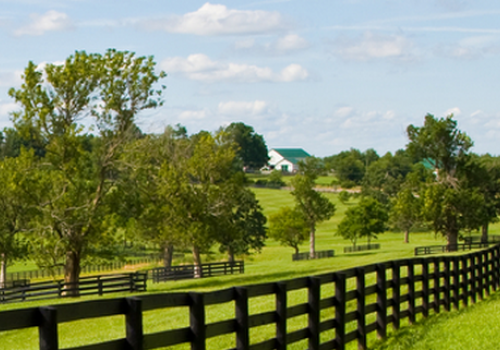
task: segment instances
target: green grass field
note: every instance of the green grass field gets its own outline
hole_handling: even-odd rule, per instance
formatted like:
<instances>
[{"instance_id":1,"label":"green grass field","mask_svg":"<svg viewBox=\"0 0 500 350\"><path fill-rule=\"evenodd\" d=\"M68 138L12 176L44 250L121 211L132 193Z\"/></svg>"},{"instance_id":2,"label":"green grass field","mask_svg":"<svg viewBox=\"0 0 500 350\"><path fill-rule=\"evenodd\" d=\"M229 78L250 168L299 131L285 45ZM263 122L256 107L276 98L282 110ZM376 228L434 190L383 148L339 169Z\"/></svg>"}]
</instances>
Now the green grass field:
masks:
<instances>
[{"instance_id":1,"label":"green grass field","mask_svg":"<svg viewBox=\"0 0 500 350\"><path fill-rule=\"evenodd\" d=\"M336 228L350 204L344 205L339 202L337 194L325 194L336 206L336 212L333 218L317 227L317 250L335 249L336 254L335 258L310 261L292 262L291 257L294 249L282 246L269 239L261 253L245 257L245 275L224 276L198 280L177 281L148 285L148 293L156 293L186 291L205 291L221 289L237 285L244 285L291 279L301 276L306 276L384 261L413 256L415 246L445 244L444 239L431 233L415 233L411 235L409 244L402 244L403 237L401 233L387 232L379 236L380 250L350 254L343 254L343 247L351 244L335 235ZM60 344L61 348L100 342L124 337L124 316L119 316L109 317L68 323L59 325ZM187 326L189 322L188 308L181 307L176 309L148 311L144 316L144 328L146 333ZM0 333L0 349L38 349L38 334L36 328L17 331ZM288 190L254 189L266 215L270 215L284 206L294 206L293 198ZM385 345L381 345L376 349L405 349L404 336L422 339L430 337L431 331L435 326L426 327L424 323L408 331L403 330L395 336L403 345L398 345L392 340ZM207 323L234 317L234 305L223 305L210 306L207 310ZM253 298L249 306L252 314L274 309L274 298L270 297ZM0 311L41 305L74 302L76 300L56 300L0 305ZM207 349L217 349L234 347L234 337L225 336L207 340ZM251 330L251 337L255 342L273 335L274 326L263 326ZM500 310L500 297L495 297L490 301L478 304L475 308L481 313L495 305L496 310ZM308 299L305 291L290 293L290 305L304 302ZM290 321L289 331L303 327L307 322L306 317L296 317ZM449 313L447 319L440 315L428 322L455 320L459 321L465 311L460 311L456 317ZM456 347L430 347L423 343L422 347L416 347L413 349L460 349ZM452 332L456 327L443 322L443 331ZM294 345L289 349L302 349L307 346L302 342ZM500 345L500 331L491 336ZM500 232L500 224L495 224L490 233ZM130 294L113 294L108 298L130 296ZM495 324L500 324L496 318L500 317L498 313L492 319ZM307 251L308 244L304 244L300 251ZM483 304L486 309L480 311ZM80 300L93 299L89 297ZM348 349L355 349L354 345ZM486 347L476 349L490 349Z\"/></svg>"}]
</instances>

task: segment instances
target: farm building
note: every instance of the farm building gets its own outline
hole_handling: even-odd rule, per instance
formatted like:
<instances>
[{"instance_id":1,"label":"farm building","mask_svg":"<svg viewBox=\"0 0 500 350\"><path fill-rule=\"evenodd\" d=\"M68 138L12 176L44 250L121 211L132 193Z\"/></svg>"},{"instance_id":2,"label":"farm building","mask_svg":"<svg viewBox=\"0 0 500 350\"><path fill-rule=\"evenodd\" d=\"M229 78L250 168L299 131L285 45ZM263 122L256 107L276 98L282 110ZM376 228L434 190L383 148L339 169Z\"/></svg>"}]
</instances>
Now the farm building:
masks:
<instances>
[{"instance_id":1,"label":"farm building","mask_svg":"<svg viewBox=\"0 0 500 350\"><path fill-rule=\"evenodd\" d=\"M276 148L270 150L268 154L270 159L269 162L270 168L283 171L292 173L298 171L298 162L310 156L307 152L300 148Z\"/></svg>"}]
</instances>

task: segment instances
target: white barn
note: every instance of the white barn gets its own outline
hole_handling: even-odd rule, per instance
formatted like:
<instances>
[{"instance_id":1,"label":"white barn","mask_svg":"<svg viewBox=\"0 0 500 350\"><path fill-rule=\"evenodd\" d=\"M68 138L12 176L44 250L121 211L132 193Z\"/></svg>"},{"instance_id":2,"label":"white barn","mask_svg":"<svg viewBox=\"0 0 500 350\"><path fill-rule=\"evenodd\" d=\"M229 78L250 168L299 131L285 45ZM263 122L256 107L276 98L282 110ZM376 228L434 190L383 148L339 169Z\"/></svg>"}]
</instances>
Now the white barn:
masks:
<instances>
[{"instance_id":1,"label":"white barn","mask_svg":"<svg viewBox=\"0 0 500 350\"><path fill-rule=\"evenodd\" d=\"M302 149L298 148L276 148L270 150L268 154L269 158L270 158L269 163L271 169L282 170L280 171L293 173L298 171L298 163L311 155Z\"/></svg>"}]
</instances>

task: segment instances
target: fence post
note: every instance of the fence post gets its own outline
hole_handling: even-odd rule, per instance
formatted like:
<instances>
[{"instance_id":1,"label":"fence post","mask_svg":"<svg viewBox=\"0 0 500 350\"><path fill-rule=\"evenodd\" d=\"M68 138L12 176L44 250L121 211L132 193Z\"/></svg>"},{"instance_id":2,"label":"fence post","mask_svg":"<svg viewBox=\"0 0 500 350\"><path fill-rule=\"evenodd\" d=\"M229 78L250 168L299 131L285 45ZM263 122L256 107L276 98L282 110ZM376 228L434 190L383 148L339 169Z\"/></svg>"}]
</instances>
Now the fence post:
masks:
<instances>
[{"instance_id":1,"label":"fence post","mask_svg":"<svg viewBox=\"0 0 500 350\"><path fill-rule=\"evenodd\" d=\"M248 320L249 316L248 307L248 292L247 288L243 287L236 287L235 290L236 297L235 302L235 307L236 325L236 350L248 350L250 345L249 344L249 327Z\"/></svg>"},{"instance_id":2,"label":"fence post","mask_svg":"<svg viewBox=\"0 0 500 350\"><path fill-rule=\"evenodd\" d=\"M464 306L466 306L470 303L468 302L469 294L469 289L468 268L468 259L465 255L460 257L461 267L461 285L462 291L461 295L462 301Z\"/></svg>"},{"instance_id":3,"label":"fence post","mask_svg":"<svg viewBox=\"0 0 500 350\"><path fill-rule=\"evenodd\" d=\"M286 343L287 307L287 287L285 282L276 282L276 317L277 315L276 324L276 330L277 350L286 350Z\"/></svg>"},{"instance_id":4,"label":"fence post","mask_svg":"<svg viewBox=\"0 0 500 350\"><path fill-rule=\"evenodd\" d=\"M400 265L399 261L393 261L392 270L392 287L393 309L393 326L396 330L400 328L400 312L401 304L400 298L401 294L400 285Z\"/></svg>"},{"instance_id":5,"label":"fence post","mask_svg":"<svg viewBox=\"0 0 500 350\"><path fill-rule=\"evenodd\" d=\"M103 292L103 285L101 280L101 276L96 277L98 278L98 295L102 296Z\"/></svg>"},{"instance_id":6,"label":"fence post","mask_svg":"<svg viewBox=\"0 0 500 350\"><path fill-rule=\"evenodd\" d=\"M409 319L410 324L414 324L416 320L415 303L415 275L414 262L412 259L408 259L410 260L407 260L408 266L408 296L409 298L408 303Z\"/></svg>"},{"instance_id":7,"label":"fence post","mask_svg":"<svg viewBox=\"0 0 500 350\"><path fill-rule=\"evenodd\" d=\"M379 338L385 338L387 333L387 301L386 278L386 273L385 264L382 263L376 264L377 280L377 333Z\"/></svg>"},{"instance_id":8,"label":"fence post","mask_svg":"<svg viewBox=\"0 0 500 350\"><path fill-rule=\"evenodd\" d=\"M498 290L499 284L499 278L500 260L499 262L500 256L499 252L500 246L500 245L496 245L494 248L493 253L493 287L495 291Z\"/></svg>"},{"instance_id":9,"label":"fence post","mask_svg":"<svg viewBox=\"0 0 500 350\"><path fill-rule=\"evenodd\" d=\"M434 258L434 286L433 290L434 298L434 311L435 313L439 313L440 309L440 263L439 258Z\"/></svg>"},{"instance_id":10,"label":"fence post","mask_svg":"<svg viewBox=\"0 0 500 350\"><path fill-rule=\"evenodd\" d=\"M142 307L142 303L141 299L132 297L133 298L126 298L127 305L126 320L126 340L130 350L143 350L143 330Z\"/></svg>"},{"instance_id":11,"label":"fence post","mask_svg":"<svg viewBox=\"0 0 500 350\"><path fill-rule=\"evenodd\" d=\"M39 338L40 350L59 350L58 343L57 318L57 310L53 307L40 307L39 310L40 317L39 332Z\"/></svg>"},{"instance_id":12,"label":"fence post","mask_svg":"<svg viewBox=\"0 0 500 350\"><path fill-rule=\"evenodd\" d=\"M206 345L205 338L206 340L205 321L205 313L204 296L202 293L190 292L189 296L191 300L190 307L190 327L192 335L191 344L191 350L206 350Z\"/></svg>"},{"instance_id":13,"label":"fence post","mask_svg":"<svg viewBox=\"0 0 500 350\"><path fill-rule=\"evenodd\" d=\"M459 309L460 293L460 268L459 270L460 264L459 257L454 255L453 260L453 290L454 300L453 305L454 303L454 308L458 310Z\"/></svg>"},{"instance_id":14,"label":"fence post","mask_svg":"<svg viewBox=\"0 0 500 350\"><path fill-rule=\"evenodd\" d=\"M422 265L422 303L423 315L426 319L427 318L429 314L429 261L428 259L424 259Z\"/></svg>"},{"instance_id":15,"label":"fence post","mask_svg":"<svg viewBox=\"0 0 500 350\"><path fill-rule=\"evenodd\" d=\"M356 268L357 302L357 309L358 317L357 321L358 341L358 349L365 350L367 345L366 342L366 322L365 303L366 305L365 296L365 272L363 268Z\"/></svg>"},{"instance_id":16,"label":"fence post","mask_svg":"<svg viewBox=\"0 0 500 350\"><path fill-rule=\"evenodd\" d=\"M444 261L444 306L446 311L450 311L451 307L451 301L450 297L451 293L450 286L451 273L450 266L450 258L446 257Z\"/></svg>"},{"instance_id":17,"label":"fence post","mask_svg":"<svg viewBox=\"0 0 500 350\"><path fill-rule=\"evenodd\" d=\"M319 327L320 321L320 293L321 279L314 277L309 277L308 299L309 313L308 318L309 340L308 346L310 350L319 350L320 340L320 331Z\"/></svg>"},{"instance_id":18,"label":"fence post","mask_svg":"<svg viewBox=\"0 0 500 350\"><path fill-rule=\"evenodd\" d=\"M471 275L470 279L471 285L471 300L473 304L475 304L477 300L477 291L476 284L477 286L477 281L476 266L477 268L476 259L476 254L471 255L471 262L470 269Z\"/></svg>"},{"instance_id":19,"label":"fence post","mask_svg":"<svg viewBox=\"0 0 500 350\"><path fill-rule=\"evenodd\" d=\"M335 297L336 301L335 308L336 332L336 336L335 340L337 344L336 349L345 350L345 325L346 303L346 278L345 274L335 273Z\"/></svg>"},{"instance_id":20,"label":"fence post","mask_svg":"<svg viewBox=\"0 0 500 350\"><path fill-rule=\"evenodd\" d=\"M480 300L484 300L484 263L483 265L484 252L480 252L476 254L478 255L477 256L478 284L478 292Z\"/></svg>"}]
</instances>

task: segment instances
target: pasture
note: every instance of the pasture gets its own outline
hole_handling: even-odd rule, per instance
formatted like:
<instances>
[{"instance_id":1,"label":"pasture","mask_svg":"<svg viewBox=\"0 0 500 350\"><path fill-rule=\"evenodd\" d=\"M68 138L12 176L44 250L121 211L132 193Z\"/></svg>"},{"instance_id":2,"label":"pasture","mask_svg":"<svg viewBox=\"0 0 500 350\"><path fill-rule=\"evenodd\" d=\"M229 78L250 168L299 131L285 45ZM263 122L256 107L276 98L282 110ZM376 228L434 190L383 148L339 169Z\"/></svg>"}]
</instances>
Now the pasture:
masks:
<instances>
[{"instance_id":1,"label":"pasture","mask_svg":"<svg viewBox=\"0 0 500 350\"><path fill-rule=\"evenodd\" d=\"M233 286L255 284L307 276L390 260L413 256L415 246L445 244L443 237L436 237L432 232L416 233L411 235L409 244L402 243L403 237L401 233L387 232L379 236L376 242L381 244L381 250L347 254L343 254L343 247L351 244L335 235L336 227L342 218L345 211L354 201L344 205L337 199L337 194L327 193L328 198L336 205L336 214L328 221L317 226L317 250L335 249L335 258L292 262L291 257L293 249L289 247L282 247L276 242L268 240L262 252L245 257L245 274L216 277L208 279L177 281L148 285L148 293L187 291L206 291L222 289ZM62 348L100 342L124 337L123 316L114 316L97 319L71 322L59 326L60 344ZM144 327L146 334L189 325L189 312L185 306L174 309L148 311L144 317ZM0 349L38 349L38 334L36 328L1 333ZM293 206L293 199L289 192L284 190L254 189L266 215L270 215L283 206ZM229 305L215 305L207 309L207 323L234 317L234 308ZM48 301L0 305L0 311L49 304L75 302L74 298L69 300L60 299ZM274 306L274 297L263 297L250 304L250 313L256 313L272 310ZM232 348L233 337L217 337L207 341L207 349ZM264 326L251 331L251 338L257 340L274 332L274 327ZM308 297L301 292L292 295L291 304L298 304ZM299 317L290 323L290 327L298 327L305 322L305 318ZM211 260L223 260L225 256L215 253L207 257ZM491 228L491 234L500 231L500 225L496 224ZM304 349L304 343L298 343L290 349ZM114 294L107 298L130 296L129 294ZM308 245L306 241L300 251L307 251ZM380 349L399 349L395 347L380 347ZM416 349L433 348L424 346Z\"/></svg>"}]
</instances>

